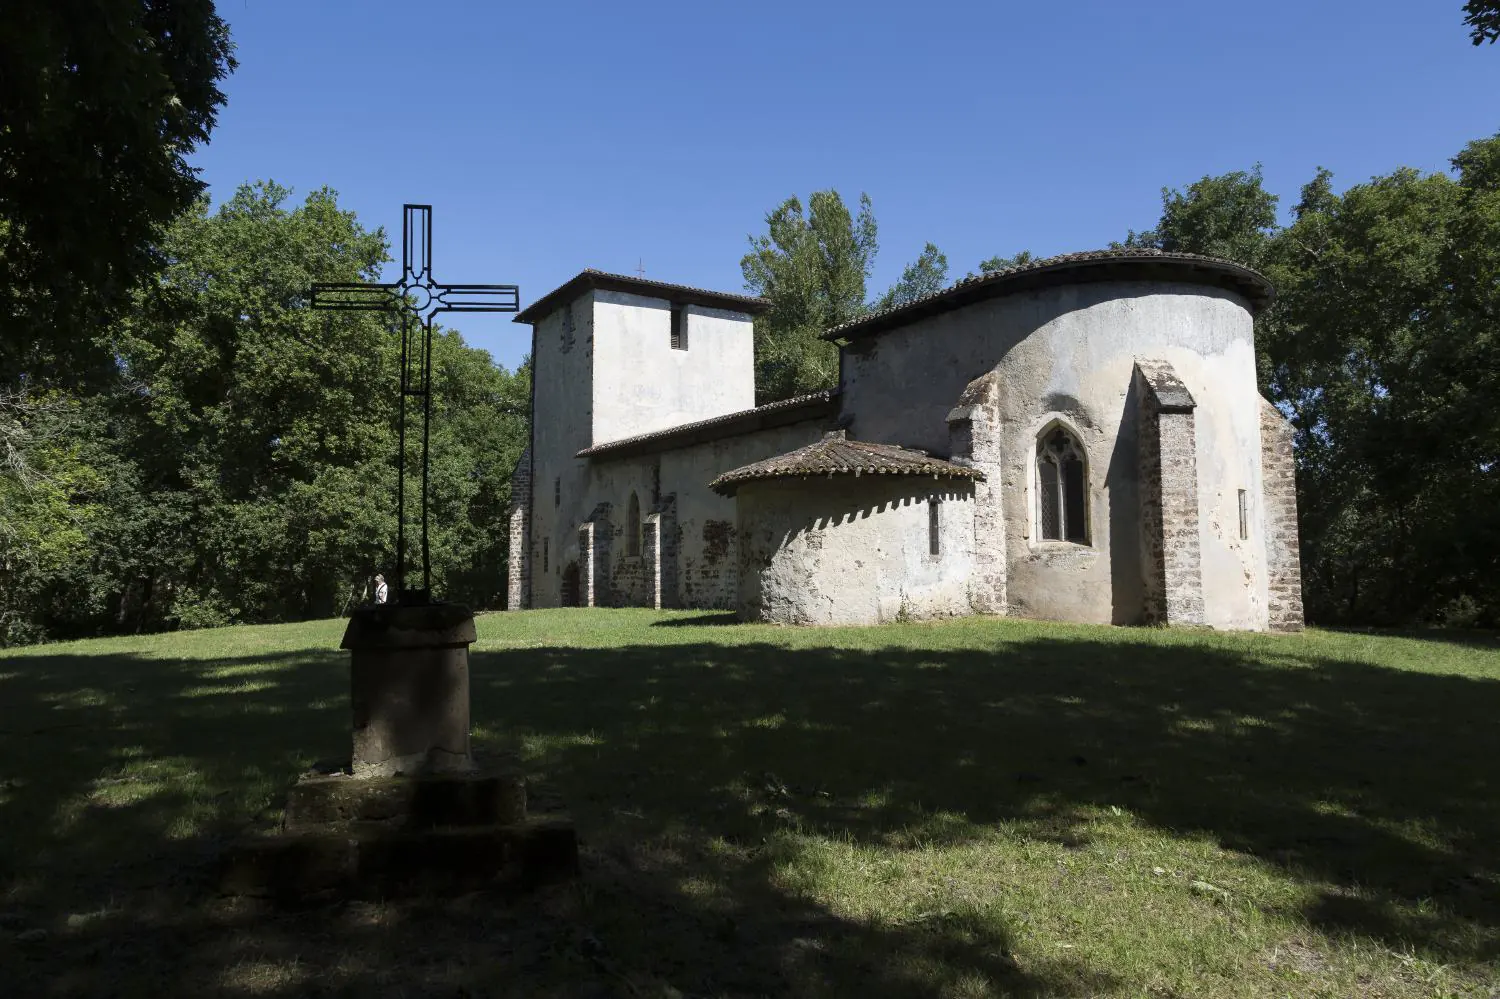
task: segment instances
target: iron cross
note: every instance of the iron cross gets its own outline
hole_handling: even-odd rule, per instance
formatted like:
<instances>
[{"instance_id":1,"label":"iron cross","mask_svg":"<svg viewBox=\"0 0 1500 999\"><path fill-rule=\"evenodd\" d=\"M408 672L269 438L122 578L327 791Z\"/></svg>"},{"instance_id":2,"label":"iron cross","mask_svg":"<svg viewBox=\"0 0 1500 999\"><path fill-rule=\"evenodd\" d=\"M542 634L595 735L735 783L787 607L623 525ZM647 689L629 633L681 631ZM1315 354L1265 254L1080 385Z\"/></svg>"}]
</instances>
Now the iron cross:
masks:
<instances>
[{"instance_id":1,"label":"iron cross","mask_svg":"<svg viewBox=\"0 0 1500 999\"><path fill-rule=\"evenodd\" d=\"M402 334L397 496L398 530L395 576L397 602L404 604L431 603L431 592L428 535L428 452L431 406L431 350L433 317L444 312L514 312L519 310L518 285L441 284L433 280L431 246L432 206L408 204L404 206L402 233L402 278L396 283L317 283L312 287L311 307L339 311L378 311L398 314L402 324ZM407 519L405 482L407 461L406 422L408 399L421 399L422 427L420 454L421 476L421 546L422 588L409 590L405 587L406 523ZM422 331L419 343L413 335L413 320L419 321Z\"/></svg>"}]
</instances>

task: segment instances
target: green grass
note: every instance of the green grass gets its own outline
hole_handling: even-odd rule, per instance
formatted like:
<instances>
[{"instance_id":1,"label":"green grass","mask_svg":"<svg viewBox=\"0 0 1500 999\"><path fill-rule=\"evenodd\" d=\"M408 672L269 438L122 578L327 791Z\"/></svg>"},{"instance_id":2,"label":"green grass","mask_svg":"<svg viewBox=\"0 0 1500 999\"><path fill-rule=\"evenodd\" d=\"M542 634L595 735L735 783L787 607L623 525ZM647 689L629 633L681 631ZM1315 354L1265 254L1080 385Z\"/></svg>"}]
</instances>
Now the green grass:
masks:
<instances>
[{"instance_id":1,"label":"green grass","mask_svg":"<svg viewBox=\"0 0 1500 999\"><path fill-rule=\"evenodd\" d=\"M338 621L72 643L4 653L0 674L0 995L1188 996L1497 996L1500 976L1500 644L1490 635L1225 635L978 620L867 629L799 630L725 624L723 614L546 610L481 618L472 660L476 742L519 752L575 814L583 841L584 879L510 906L484 896L397 904L344 903L296 913L211 896L207 875L226 838L258 816L274 815L288 786L312 761L348 755L347 674Z\"/></svg>"}]
</instances>

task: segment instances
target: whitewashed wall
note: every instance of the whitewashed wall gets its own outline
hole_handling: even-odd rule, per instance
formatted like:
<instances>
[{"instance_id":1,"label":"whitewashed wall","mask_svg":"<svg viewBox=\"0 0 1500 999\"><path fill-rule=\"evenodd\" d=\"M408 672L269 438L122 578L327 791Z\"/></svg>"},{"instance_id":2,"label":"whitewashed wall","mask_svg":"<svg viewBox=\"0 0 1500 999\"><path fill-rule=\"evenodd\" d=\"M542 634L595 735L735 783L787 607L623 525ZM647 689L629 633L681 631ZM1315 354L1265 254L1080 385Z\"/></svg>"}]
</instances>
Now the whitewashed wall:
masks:
<instances>
[{"instance_id":1,"label":"whitewashed wall","mask_svg":"<svg viewBox=\"0 0 1500 999\"><path fill-rule=\"evenodd\" d=\"M785 624L858 625L971 614L968 588L973 552L973 487L970 481L879 475L749 481L738 492L740 563L737 609L742 618ZM931 553L929 500L938 502L939 554Z\"/></svg>"},{"instance_id":2,"label":"whitewashed wall","mask_svg":"<svg viewBox=\"0 0 1500 999\"><path fill-rule=\"evenodd\" d=\"M1216 627L1261 629L1266 626L1265 524L1261 506L1260 434L1251 313L1239 295L1200 285L1157 282L1112 282L1059 287L1006 296L919 321L851 346L845 354L843 391L851 438L892 442L947 453L946 415L971 380L994 370L1004 469L1000 490L1007 528L1009 612L1019 616L1134 624L1142 609L1135 401L1131 378L1136 357L1159 358L1170 362L1199 403L1196 411L1204 599L1207 623ZM1040 542L1035 536L1034 450L1036 433L1055 418L1078 430L1089 464L1090 546ZM1250 495L1250 538L1238 538L1238 489Z\"/></svg>"},{"instance_id":3,"label":"whitewashed wall","mask_svg":"<svg viewBox=\"0 0 1500 999\"><path fill-rule=\"evenodd\" d=\"M687 331L687 350L672 349L670 337L670 303L666 300L612 290L595 291L595 380L593 384L593 422L594 444L617 440L752 408L754 403L753 321L745 314L691 305L682 307Z\"/></svg>"}]
</instances>

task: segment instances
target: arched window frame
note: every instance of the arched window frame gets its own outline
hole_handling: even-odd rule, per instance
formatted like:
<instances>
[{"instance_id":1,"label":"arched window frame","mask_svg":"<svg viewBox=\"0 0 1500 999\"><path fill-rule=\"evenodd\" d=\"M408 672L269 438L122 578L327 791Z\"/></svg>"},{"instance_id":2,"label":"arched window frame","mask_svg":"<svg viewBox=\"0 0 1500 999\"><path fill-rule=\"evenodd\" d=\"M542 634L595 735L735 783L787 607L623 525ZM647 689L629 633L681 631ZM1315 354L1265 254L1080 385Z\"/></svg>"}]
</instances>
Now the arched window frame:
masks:
<instances>
[{"instance_id":1,"label":"arched window frame","mask_svg":"<svg viewBox=\"0 0 1500 999\"><path fill-rule=\"evenodd\" d=\"M1079 432L1065 421L1053 418L1035 436L1031 474L1033 493L1031 508L1034 543L1091 547L1091 511L1088 455ZM1055 503L1056 529L1051 525L1046 515L1046 507ZM1077 461L1074 486L1069 488L1069 461ZM1055 486L1049 486L1048 464L1054 469Z\"/></svg>"},{"instance_id":2,"label":"arched window frame","mask_svg":"<svg viewBox=\"0 0 1500 999\"><path fill-rule=\"evenodd\" d=\"M628 507L626 545L626 555L630 557L638 557L641 553L641 522L640 505L637 493L633 490L629 497Z\"/></svg>"}]
</instances>

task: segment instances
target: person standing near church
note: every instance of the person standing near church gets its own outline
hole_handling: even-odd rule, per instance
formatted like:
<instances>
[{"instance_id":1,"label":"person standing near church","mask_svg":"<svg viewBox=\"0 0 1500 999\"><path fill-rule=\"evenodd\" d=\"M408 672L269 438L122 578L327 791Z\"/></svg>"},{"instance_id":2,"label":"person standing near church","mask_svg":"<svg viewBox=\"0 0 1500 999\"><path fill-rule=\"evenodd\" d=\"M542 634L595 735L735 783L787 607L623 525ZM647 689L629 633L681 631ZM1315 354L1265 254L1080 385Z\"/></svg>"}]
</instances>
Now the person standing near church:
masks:
<instances>
[{"instance_id":1,"label":"person standing near church","mask_svg":"<svg viewBox=\"0 0 1500 999\"><path fill-rule=\"evenodd\" d=\"M376 604L383 604L387 602L388 598L388 587L382 574L378 574L374 577L375 583L375 591L374 598Z\"/></svg>"}]
</instances>

